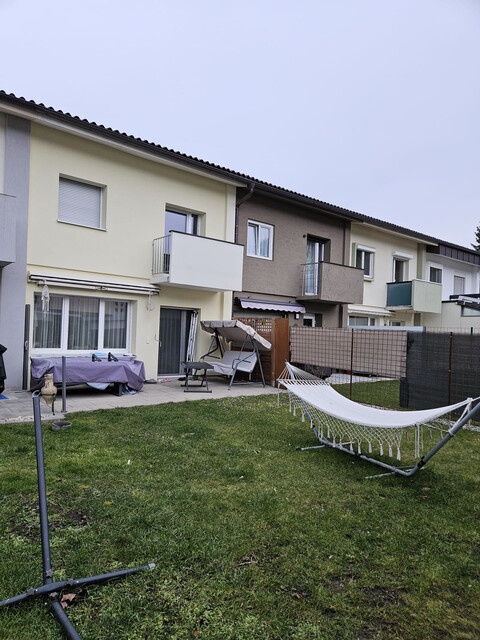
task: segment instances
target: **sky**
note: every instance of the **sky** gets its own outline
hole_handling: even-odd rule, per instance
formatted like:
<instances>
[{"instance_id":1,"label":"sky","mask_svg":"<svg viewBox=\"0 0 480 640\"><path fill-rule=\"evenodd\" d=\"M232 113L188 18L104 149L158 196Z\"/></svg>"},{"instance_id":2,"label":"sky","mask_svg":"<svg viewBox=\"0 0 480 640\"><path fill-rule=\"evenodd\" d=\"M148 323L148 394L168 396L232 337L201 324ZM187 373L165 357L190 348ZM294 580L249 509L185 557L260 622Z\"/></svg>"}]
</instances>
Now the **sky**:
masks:
<instances>
[{"instance_id":1,"label":"sky","mask_svg":"<svg viewBox=\"0 0 480 640\"><path fill-rule=\"evenodd\" d=\"M480 221L480 0L238 0L86 0L68 3L58 0L0 0L0 89L16 95L273 184L336 205L470 248Z\"/></svg>"}]
</instances>

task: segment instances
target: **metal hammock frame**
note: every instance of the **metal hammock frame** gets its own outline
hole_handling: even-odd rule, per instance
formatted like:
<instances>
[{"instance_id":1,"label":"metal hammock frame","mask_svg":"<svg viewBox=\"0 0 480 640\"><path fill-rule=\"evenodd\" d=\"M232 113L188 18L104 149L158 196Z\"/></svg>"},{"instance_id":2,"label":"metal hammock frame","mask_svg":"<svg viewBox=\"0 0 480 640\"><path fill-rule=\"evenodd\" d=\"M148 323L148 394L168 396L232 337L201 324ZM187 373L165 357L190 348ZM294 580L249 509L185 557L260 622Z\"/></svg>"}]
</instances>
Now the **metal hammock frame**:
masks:
<instances>
[{"instance_id":1,"label":"metal hammock frame","mask_svg":"<svg viewBox=\"0 0 480 640\"><path fill-rule=\"evenodd\" d=\"M461 429L474 417L480 408L480 403L473 405L480 398L469 398L459 403L430 410L410 411L398 411L373 407L351 401L334 390L329 383L286 362L286 367L278 379L279 389L282 385L288 392L290 410L296 415L296 410L301 409L303 421L308 417L312 429L321 445L299 448L303 450L322 448L326 446L337 449L388 470L389 474L394 473L404 476L412 476L420 469ZM365 454L366 449L370 455L376 450L381 457L387 453L391 457L396 454L397 461L401 460L401 444L409 439L413 434L414 458L420 458L416 464L405 467L388 463ZM431 436L434 431L440 432L440 440L425 455L421 456L425 430ZM443 416L463 408L461 416L454 422L445 420Z\"/></svg>"}]
</instances>

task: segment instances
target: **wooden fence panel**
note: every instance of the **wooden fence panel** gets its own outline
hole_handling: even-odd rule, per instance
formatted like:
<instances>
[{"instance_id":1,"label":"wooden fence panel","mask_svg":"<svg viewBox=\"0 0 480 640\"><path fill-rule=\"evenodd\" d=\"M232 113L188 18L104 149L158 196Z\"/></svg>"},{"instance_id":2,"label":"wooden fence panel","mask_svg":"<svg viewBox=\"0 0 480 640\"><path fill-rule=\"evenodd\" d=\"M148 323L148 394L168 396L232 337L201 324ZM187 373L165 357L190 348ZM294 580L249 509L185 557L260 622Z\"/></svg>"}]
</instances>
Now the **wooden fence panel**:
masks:
<instances>
[{"instance_id":1,"label":"wooden fence panel","mask_svg":"<svg viewBox=\"0 0 480 640\"><path fill-rule=\"evenodd\" d=\"M237 319L250 326L260 335L269 341L272 345L271 350L260 350L260 354L265 380L267 384L275 384L275 381L283 370L285 365L285 360L289 360L289 320L285 318L257 318L259 317L246 318L242 317ZM254 379L261 379L257 368L254 372Z\"/></svg>"}]
</instances>

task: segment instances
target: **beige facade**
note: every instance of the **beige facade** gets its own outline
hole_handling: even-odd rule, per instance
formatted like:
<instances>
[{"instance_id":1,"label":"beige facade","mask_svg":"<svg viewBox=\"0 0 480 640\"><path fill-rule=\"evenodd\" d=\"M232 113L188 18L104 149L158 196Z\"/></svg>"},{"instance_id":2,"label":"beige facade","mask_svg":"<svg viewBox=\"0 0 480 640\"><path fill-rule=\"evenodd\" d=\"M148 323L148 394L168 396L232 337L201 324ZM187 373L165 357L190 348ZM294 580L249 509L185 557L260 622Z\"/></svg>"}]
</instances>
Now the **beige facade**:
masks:
<instances>
[{"instance_id":1,"label":"beige facade","mask_svg":"<svg viewBox=\"0 0 480 640\"><path fill-rule=\"evenodd\" d=\"M368 224L360 224L352 222L351 265L357 264L362 258L365 263L363 305L349 305L349 322L352 326L364 324L367 326L424 325L430 317L441 313L442 288L440 284L428 281L426 277L426 244L415 237Z\"/></svg>"},{"instance_id":2,"label":"beige facade","mask_svg":"<svg viewBox=\"0 0 480 640\"><path fill-rule=\"evenodd\" d=\"M162 345L160 324L162 310L175 310L198 314L198 319L227 319L231 317L233 284L241 283L241 248L234 244L235 196L236 186L233 181L216 177L206 171L192 170L178 162L166 161L158 154L138 151L125 144L112 144L98 136L85 135L70 128L44 126L34 122L31 127L27 257L27 279L25 302L32 310L30 322L31 356L80 355L99 350L92 343L86 348L74 348L65 337L60 344L52 339L40 339L41 292L48 297L49 313L62 314L61 323L66 323L65 300L69 301L70 319L73 307L86 315L91 314L90 301L106 317L108 308L120 307L125 338L121 346L102 348L115 354L131 353L144 362L147 379L157 377ZM152 274L152 242L167 235L166 210L196 218L197 233L184 257L194 263L198 259L200 274L205 252L201 249L208 243L208 259L215 261L216 252L223 263L218 278L213 274L205 288L187 277L191 269L178 269L179 280L170 283L168 274L160 286ZM98 227L62 220L59 211L59 184L64 178L70 183L98 187L101 198L101 221ZM210 338L198 331L194 356L198 357L208 349ZM182 265L181 251L172 246L168 257ZM179 347L184 359L187 336ZM163 373L179 374L179 363L176 369ZM229 256L238 256L230 262Z\"/></svg>"}]
</instances>

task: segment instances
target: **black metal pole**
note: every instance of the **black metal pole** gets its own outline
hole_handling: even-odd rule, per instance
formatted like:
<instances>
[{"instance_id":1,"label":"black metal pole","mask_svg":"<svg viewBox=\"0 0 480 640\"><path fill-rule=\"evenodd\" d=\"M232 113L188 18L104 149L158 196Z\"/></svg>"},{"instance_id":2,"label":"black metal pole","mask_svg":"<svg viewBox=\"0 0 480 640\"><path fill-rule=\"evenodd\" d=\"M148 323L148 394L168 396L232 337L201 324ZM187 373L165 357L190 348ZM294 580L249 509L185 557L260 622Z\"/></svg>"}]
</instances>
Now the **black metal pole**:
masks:
<instances>
[{"instance_id":1,"label":"black metal pole","mask_svg":"<svg viewBox=\"0 0 480 640\"><path fill-rule=\"evenodd\" d=\"M49 595L52 610L55 617L61 626L68 640L81 640L80 636L66 614L59 600L59 592L66 587L75 587L102 582L122 577L143 570L156 568L154 562L146 565L79 579L70 579L58 582L53 582L53 572L51 564L47 504L44 458L41 424L40 397L41 391L36 391L32 394L35 434L38 494L39 503L41 541L43 569L43 586L28 589L25 593L0 601L0 607L12 605L34 597Z\"/></svg>"},{"instance_id":2,"label":"black metal pole","mask_svg":"<svg viewBox=\"0 0 480 640\"><path fill-rule=\"evenodd\" d=\"M43 447L41 427L40 396L40 391L33 392L33 406L35 433L36 452L37 474L41 538L44 584L46 584L48 579L52 580L53 573L51 567L49 540L46 489Z\"/></svg>"},{"instance_id":3,"label":"black metal pole","mask_svg":"<svg viewBox=\"0 0 480 640\"><path fill-rule=\"evenodd\" d=\"M30 331L30 304L26 304L25 307L24 332L24 344L23 361L22 384L22 390L26 390L28 387L28 367L29 351L30 337L29 339Z\"/></svg>"},{"instance_id":4,"label":"black metal pole","mask_svg":"<svg viewBox=\"0 0 480 640\"><path fill-rule=\"evenodd\" d=\"M66 411L66 357L62 355L62 412L65 413Z\"/></svg>"}]
</instances>

